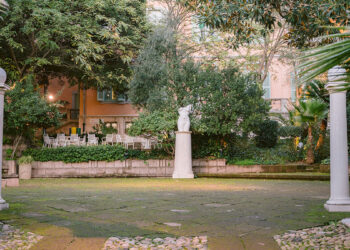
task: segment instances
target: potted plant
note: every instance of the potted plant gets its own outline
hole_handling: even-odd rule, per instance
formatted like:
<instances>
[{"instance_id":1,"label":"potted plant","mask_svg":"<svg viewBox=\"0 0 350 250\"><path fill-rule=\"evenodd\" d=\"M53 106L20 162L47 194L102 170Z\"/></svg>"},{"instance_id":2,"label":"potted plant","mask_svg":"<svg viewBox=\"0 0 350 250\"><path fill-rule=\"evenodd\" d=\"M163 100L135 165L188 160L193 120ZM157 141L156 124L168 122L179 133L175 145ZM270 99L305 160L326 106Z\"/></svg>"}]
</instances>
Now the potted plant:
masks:
<instances>
[{"instance_id":1,"label":"potted plant","mask_svg":"<svg viewBox=\"0 0 350 250\"><path fill-rule=\"evenodd\" d=\"M33 156L23 156L18 159L19 169L19 179L31 179L32 165L30 164L34 161L32 157Z\"/></svg>"}]
</instances>

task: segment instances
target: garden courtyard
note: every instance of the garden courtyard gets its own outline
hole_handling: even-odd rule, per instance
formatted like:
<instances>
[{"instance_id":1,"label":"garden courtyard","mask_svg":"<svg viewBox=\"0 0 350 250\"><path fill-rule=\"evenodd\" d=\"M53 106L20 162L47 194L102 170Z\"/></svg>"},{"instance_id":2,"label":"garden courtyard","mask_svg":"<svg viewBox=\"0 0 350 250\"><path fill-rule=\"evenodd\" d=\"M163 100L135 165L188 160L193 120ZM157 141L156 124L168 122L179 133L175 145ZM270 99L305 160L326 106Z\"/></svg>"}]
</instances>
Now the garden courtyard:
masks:
<instances>
[{"instance_id":1,"label":"garden courtyard","mask_svg":"<svg viewBox=\"0 0 350 250\"><path fill-rule=\"evenodd\" d=\"M0 221L24 230L32 232L44 237L31 249L101 249L108 238L113 236L158 238L188 236L208 236L208 249L279 249L272 236L292 230L302 229L327 224L350 216L345 213L329 213L322 206L329 196L329 181L262 180L201 178L192 180L178 180L162 178L156 179L142 178L72 179L34 179L21 182L19 187L11 187L3 189L3 196L10 205L10 209L1 212Z\"/></svg>"}]
</instances>

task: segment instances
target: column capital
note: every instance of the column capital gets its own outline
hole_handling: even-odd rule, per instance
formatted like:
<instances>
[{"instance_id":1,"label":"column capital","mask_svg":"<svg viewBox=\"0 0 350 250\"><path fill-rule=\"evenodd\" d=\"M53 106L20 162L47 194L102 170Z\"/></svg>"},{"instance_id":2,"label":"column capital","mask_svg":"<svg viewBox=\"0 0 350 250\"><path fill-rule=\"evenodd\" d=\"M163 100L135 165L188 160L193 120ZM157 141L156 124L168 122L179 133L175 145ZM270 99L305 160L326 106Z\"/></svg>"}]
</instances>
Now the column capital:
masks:
<instances>
[{"instance_id":1,"label":"column capital","mask_svg":"<svg viewBox=\"0 0 350 250\"><path fill-rule=\"evenodd\" d=\"M326 85L326 89L331 93L335 92L344 88L344 84L346 83L344 80L344 75L346 74L346 70L340 66L335 66L328 71L328 82Z\"/></svg>"},{"instance_id":2,"label":"column capital","mask_svg":"<svg viewBox=\"0 0 350 250\"><path fill-rule=\"evenodd\" d=\"M4 90L5 91L10 89L10 85L9 87L8 85L4 83L0 83L0 90Z\"/></svg>"}]
</instances>

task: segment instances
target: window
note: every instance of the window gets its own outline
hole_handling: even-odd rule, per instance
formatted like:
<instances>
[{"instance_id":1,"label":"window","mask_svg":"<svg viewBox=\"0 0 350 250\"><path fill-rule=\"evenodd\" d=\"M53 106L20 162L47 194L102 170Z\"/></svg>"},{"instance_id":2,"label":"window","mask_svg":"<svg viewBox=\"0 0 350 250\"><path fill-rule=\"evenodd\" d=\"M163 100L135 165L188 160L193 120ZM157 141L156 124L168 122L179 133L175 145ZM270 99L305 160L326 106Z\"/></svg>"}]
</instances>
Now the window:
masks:
<instances>
[{"instance_id":1,"label":"window","mask_svg":"<svg viewBox=\"0 0 350 250\"><path fill-rule=\"evenodd\" d=\"M111 127L114 129L118 130L118 123L116 122L107 122L105 123L106 127L110 128Z\"/></svg>"},{"instance_id":2,"label":"window","mask_svg":"<svg viewBox=\"0 0 350 250\"><path fill-rule=\"evenodd\" d=\"M125 122L125 133L128 133L129 128L132 126L132 122Z\"/></svg>"},{"instance_id":3,"label":"window","mask_svg":"<svg viewBox=\"0 0 350 250\"><path fill-rule=\"evenodd\" d=\"M197 42L201 42L206 41L209 36L213 34L213 32L210 32L209 28L205 26L205 24L201 22L200 21L198 17L192 17L192 27L193 39Z\"/></svg>"},{"instance_id":4,"label":"window","mask_svg":"<svg viewBox=\"0 0 350 250\"><path fill-rule=\"evenodd\" d=\"M290 77L291 94L291 101L294 102L296 101L296 80L294 72L291 72Z\"/></svg>"},{"instance_id":5,"label":"window","mask_svg":"<svg viewBox=\"0 0 350 250\"><path fill-rule=\"evenodd\" d=\"M150 23L157 25L161 24L166 18L168 11L167 9L162 6L155 6L157 7L150 8L147 10L148 14L148 19Z\"/></svg>"},{"instance_id":6,"label":"window","mask_svg":"<svg viewBox=\"0 0 350 250\"><path fill-rule=\"evenodd\" d=\"M268 73L263 83L264 96L262 96L266 99L270 99L271 97L270 82L270 73Z\"/></svg>"},{"instance_id":7,"label":"window","mask_svg":"<svg viewBox=\"0 0 350 250\"><path fill-rule=\"evenodd\" d=\"M126 94L119 94L114 91L111 89L98 89L97 94L97 100L101 102L109 102L120 103L124 103L128 101L128 98Z\"/></svg>"}]
</instances>

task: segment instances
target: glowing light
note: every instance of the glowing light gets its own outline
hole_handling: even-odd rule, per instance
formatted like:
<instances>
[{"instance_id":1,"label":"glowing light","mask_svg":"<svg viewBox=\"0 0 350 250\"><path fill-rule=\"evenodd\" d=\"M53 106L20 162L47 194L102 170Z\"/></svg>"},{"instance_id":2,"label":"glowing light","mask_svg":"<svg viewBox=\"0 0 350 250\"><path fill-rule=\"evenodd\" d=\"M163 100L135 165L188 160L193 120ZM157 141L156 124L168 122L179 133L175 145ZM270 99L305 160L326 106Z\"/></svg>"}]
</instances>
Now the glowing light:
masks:
<instances>
[{"instance_id":1,"label":"glowing light","mask_svg":"<svg viewBox=\"0 0 350 250\"><path fill-rule=\"evenodd\" d=\"M49 100L53 100L55 98L51 95L48 96Z\"/></svg>"}]
</instances>

